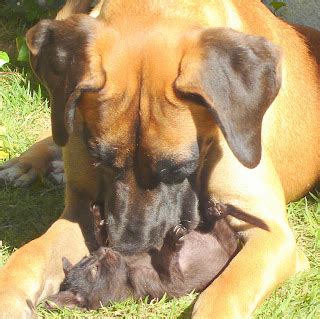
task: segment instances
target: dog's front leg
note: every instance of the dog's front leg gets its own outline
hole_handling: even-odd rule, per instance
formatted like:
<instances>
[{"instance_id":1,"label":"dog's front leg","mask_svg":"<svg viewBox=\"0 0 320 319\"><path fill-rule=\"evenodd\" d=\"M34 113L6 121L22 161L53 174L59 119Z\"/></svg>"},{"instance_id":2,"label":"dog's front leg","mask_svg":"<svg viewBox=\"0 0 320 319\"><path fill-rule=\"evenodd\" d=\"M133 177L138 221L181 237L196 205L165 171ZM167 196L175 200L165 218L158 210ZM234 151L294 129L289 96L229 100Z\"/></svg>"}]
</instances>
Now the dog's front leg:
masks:
<instances>
[{"instance_id":1,"label":"dog's front leg","mask_svg":"<svg viewBox=\"0 0 320 319\"><path fill-rule=\"evenodd\" d=\"M290 276L306 267L307 262L299 263L299 256L297 252L295 239L287 221L284 194L279 178L271 162L266 156L262 158L260 165L254 169L247 169L234 160L231 154L225 151L226 155L217 164L211 175L208 190L213 198L223 203L229 203L264 221L269 227L269 231L258 228L235 219L230 220L232 225L243 237L245 241L244 246L218 278L201 294L195 304L193 314L193 318L247 318L251 316L256 308L273 289Z\"/></svg>"},{"instance_id":2,"label":"dog's front leg","mask_svg":"<svg viewBox=\"0 0 320 319\"><path fill-rule=\"evenodd\" d=\"M35 305L42 299L49 295L57 292L64 275L62 267L62 257L64 256L74 263L80 260L88 251L82 231L78 223L64 218L61 218L52 225L45 234L23 246L12 255L6 265L0 269L0 314L1 319L30 318L33 316Z\"/></svg>"},{"instance_id":3,"label":"dog's front leg","mask_svg":"<svg viewBox=\"0 0 320 319\"><path fill-rule=\"evenodd\" d=\"M276 286L287 278L295 273L295 262L296 252L295 241L289 228L274 225L270 227L270 233L260 229L250 230L250 237L241 251L232 261L222 274L201 294L195 305L193 313L193 318L246 318L250 317L256 308L263 300Z\"/></svg>"}]
</instances>

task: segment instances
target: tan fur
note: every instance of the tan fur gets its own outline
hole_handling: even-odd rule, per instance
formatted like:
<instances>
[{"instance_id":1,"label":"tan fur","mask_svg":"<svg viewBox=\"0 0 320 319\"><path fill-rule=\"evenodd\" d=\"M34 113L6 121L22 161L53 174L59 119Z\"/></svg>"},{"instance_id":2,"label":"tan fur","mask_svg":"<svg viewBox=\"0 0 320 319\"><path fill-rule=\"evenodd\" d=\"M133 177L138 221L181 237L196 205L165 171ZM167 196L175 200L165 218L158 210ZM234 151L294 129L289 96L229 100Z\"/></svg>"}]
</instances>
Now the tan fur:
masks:
<instances>
[{"instance_id":1,"label":"tan fur","mask_svg":"<svg viewBox=\"0 0 320 319\"><path fill-rule=\"evenodd\" d=\"M122 153L132 152L131 127L136 112L132 108L128 111L122 99L128 98L133 99L139 85L141 92L141 119L145 134L142 138L144 153L156 157L175 148L182 152L199 137L213 141L209 159L200 165L209 179L208 189L212 199L230 203L264 220L270 228L270 233L234 220L230 221L246 240L244 248L233 260L224 272L202 293L194 305L193 318L247 318L273 289L285 279L306 267L306 257L297 249L294 237L288 225L284 204L305 194L316 184L320 176L320 106L319 69L315 58L308 49L304 38L291 26L273 16L258 0L252 0L249 6L242 1L229 0L221 1L168 1L164 0L144 1L124 1L113 0L103 2L100 17L103 25L111 29L100 29L110 40L97 36L92 52L101 54L103 67L107 73L108 94L98 101L94 93L86 93L81 98L74 131L67 145L63 150L67 182L65 211L62 216L45 234L18 250L0 271L0 313L18 318L29 317L31 309L21 300L30 299L34 305L42 298L56 291L63 277L61 257L66 256L73 262L79 260L87 251L78 223L81 218L85 218L91 200L95 197L99 187L99 177L92 168L92 160L84 150L84 145L80 138L82 118L102 139L113 138L116 145L121 144ZM283 66L283 84L278 96L265 115L263 122L263 149L261 162L255 169L249 169L240 164L231 151L220 130L204 109L189 102L183 101L175 96L172 86L181 56L188 51L189 61L194 61L192 72L198 69L199 53L191 34L201 27L229 26L250 34L259 34L280 45L284 51ZM90 108L94 102L96 107L102 107L107 100L111 106L109 117L97 118ZM309 41L320 41L319 33L308 32ZM45 152L40 143L33 153L39 156ZM116 125L110 128L109 123L121 123L121 129ZM182 32L189 35L180 42ZM78 154L76 163L71 159ZM144 79L136 78L143 73ZM142 63L143 58L151 63ZM118 166L122 165L120 155ZM125 88L126 96L121 96Z\"/></svg>"}]
</instances>

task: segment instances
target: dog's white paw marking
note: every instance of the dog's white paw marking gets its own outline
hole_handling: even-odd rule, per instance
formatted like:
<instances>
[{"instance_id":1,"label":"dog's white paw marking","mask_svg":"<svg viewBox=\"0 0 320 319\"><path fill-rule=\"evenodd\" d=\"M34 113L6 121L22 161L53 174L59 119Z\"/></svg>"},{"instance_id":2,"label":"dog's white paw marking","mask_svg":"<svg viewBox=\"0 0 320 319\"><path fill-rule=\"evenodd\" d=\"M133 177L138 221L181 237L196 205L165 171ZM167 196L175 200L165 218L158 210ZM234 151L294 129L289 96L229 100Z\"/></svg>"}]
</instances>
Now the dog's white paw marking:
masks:
<instances>
[{"instance_id":1,"label":"dog's white paw marking","mask_svg":"<svg viewBox=\"0 0 320 319\"><path fill-rule=\"evenodd\" d=\"M29 186L38 180L44 173L32 167L32 163L20 163L19 158L15 158L3 164L0 168L0 184L8 183L16 187L25 187ZM65 182L63 161L59 160L53 160L48 166L47 172L45 174L49 179L56 184L64 184Z\"/></svg>"},{"instance_id":2,"label":"dog's white paw marking","mask_svg":"<svg viewBox=\"0 0 320 319\"><path fill-rule=\"evenodd\" d=\"M49 171L51 172L48 175L48 179L55 184L65 184L66 182L64 172L64 162L61 160L56 160L51 162Z\"/></svg>"},{"instance_id":3,"label":"dog's white paw marking","mask_svg":"<svg viewBox=\"0 0 320 319\"><path fill-rule=\"evenodd\" d=\"M52 160L50 167L51 165L51 171L55 173L63 173L64 171L64 164L62 160L54 160L53 162Z\"/></svg>"},{"instance_id":4,"label":"dog's white paw marking","mask_svg":"<svg viewBox=\"0 0 320 319\"><path fill-rule=\"evenodd\" d=\"M55 184L65 184L66 182L66 181L64 173L55 172L51 172L48 176L48 179Z\"/></svg>"},{"instance_id":5,"label":"dog's white paw marking","mask_svg":"<svg viewBox=\"0 0 320 319\"><path fill-rule=\"evenodd\" d=\"M17 161L9 161L9 162L5 164L1 167L0 174L0 182L3 183L11 183L16 184L14 183L22 177L23 177L20 181L21 186L25 186L26 183L32 182L33 174L29 173L30 169L32 169L31 166L23 165Z\"/></svg>"}]
</instances>

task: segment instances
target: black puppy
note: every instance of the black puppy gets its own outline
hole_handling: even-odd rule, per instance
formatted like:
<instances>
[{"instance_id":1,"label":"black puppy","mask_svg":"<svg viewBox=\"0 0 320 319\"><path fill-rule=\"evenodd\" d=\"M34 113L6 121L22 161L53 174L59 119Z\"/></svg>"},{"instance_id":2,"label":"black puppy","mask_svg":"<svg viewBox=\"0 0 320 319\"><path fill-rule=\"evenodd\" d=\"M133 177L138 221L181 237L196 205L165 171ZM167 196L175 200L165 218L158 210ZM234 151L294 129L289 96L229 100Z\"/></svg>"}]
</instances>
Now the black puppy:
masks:
<instances>
[{"instance_id":1,"label":"black puppy","mask_svg":"<svg viewBox=\"0 0 320 319\"><path fill-rule=\"evenodd\" d=\"M188 230L180 224L167 232L161 249L152 249L148 252L132 256L123 256L110 248L101 247L89 257L85 257L73 267L65 257L62 262L66 277L60 288L60 292L50 297L47 303L48 307L63 306L72 308L76 306L91 309L95 309L112 301L120 301L131 297L135 299L147 296L154 298L159 298L165 294L175 297L185 295L193 290L200 291L204 289L225 267L236 253L238 249L238 238L223 217L215 222L211 228L205 231ZM95 232L98 242L103 243L105 239L103 233L103 224L98 206L94 206L92 210L94 218ZM248 215L229 206L224 213L237 211L233 214L248 220ZM267 228L258 221L250 219L260 227Z\"/></svg>"}]
</instances>

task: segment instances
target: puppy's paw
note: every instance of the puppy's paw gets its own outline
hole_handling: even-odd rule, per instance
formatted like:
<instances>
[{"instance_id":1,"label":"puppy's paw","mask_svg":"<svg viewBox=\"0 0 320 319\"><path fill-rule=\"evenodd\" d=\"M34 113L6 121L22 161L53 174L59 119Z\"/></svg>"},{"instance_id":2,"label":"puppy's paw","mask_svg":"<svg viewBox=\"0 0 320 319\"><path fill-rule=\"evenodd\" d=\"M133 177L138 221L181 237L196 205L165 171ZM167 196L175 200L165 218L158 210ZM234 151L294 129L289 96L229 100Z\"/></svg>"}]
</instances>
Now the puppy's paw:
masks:
<instances>
[{"instance_id":1,"label":"puppy's paw","mask_svg":"<svg viewBox=\"0 0 320 319\"><path fill-rule=\"evenodd\" d=\"M95 231L99 231L103 229L103 226L104 228L106 224L105 219L102 219L103 213L103 209L101 204L95 203L91 203L90 207L90 211L93 217Z\"/></svg>"},{"instance_id":2,"label":"puppy's paw","mask_svg":"<svg viewBox=\"0 0 320 319\"><path fill-rule=\"evenodd\" d=\"M166 237L166 244L170 246L175 250L181 248L184 242L184 237L187 233L188 232L186 228L183 225L179 224L175 226L168 232L168 233Z\"/></svg>"},{"instance_id":3,"label":"puppy's paw","mask_svg":"<svg viewBox=\"0 0 320 319\"><path fill-rule=\"evenodd\" d=\"M183 225L179 224L175 226L172 231L173 233L173 239L178 243L183 241L184 237L187 233L187 230Z\"/></svg>"}]
</instances>

